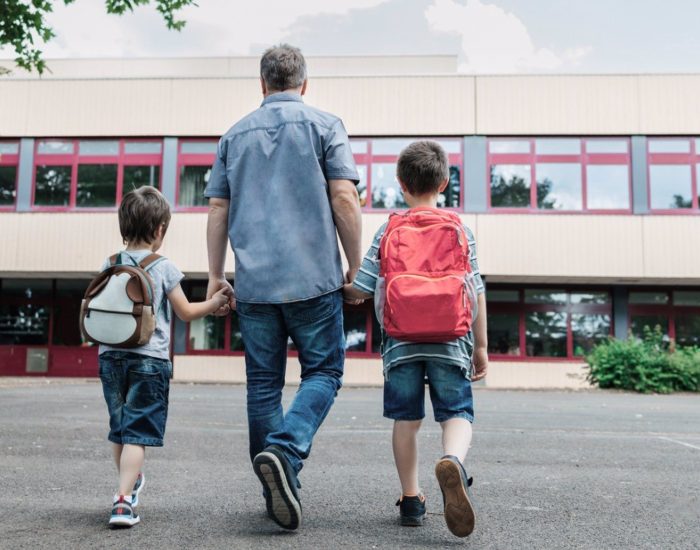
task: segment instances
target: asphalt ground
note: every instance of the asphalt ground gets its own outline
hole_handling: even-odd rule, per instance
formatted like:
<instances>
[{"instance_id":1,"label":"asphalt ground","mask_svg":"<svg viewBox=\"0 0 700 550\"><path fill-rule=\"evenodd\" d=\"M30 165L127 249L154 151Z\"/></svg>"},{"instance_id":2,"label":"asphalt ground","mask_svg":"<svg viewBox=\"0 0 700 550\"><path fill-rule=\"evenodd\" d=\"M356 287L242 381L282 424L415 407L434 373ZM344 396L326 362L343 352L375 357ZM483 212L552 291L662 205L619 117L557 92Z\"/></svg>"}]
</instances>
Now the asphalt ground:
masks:
<instances>
[{"instance_id":1,"label":"asphalt ground","mask_svg":"<svg viewBox=\"0 0 700 550\"><path fill-rule=\"evenodd\" d=\"M475 548L522 549L700 548L700 395L647 396L613 392L508 392L477 389L475 399L477 417L467 467L476 480L472 492L477 512L476 532L464 540L451 536L444 523L439 489L433 475L434 462L440 457L440 431L430 412L420 436L421 480L427 498L428 516L423 528L400 527L395 503L400 491L392 460L389 421L381 417L381 389L343 389L315 441L312 454L300 476L303 517L299 531L286 533L266 518L259 484L248 462L244 387L173 384L165 447L147 452L147 484L141 496L141 523L129 530L110 530L107 524L116 478L107 438L107 411L97 381L8 383L0 381L0 548L133 548ZM285 394L286 401L293 396L293 386Z\"/></svg>"}]
</instances>

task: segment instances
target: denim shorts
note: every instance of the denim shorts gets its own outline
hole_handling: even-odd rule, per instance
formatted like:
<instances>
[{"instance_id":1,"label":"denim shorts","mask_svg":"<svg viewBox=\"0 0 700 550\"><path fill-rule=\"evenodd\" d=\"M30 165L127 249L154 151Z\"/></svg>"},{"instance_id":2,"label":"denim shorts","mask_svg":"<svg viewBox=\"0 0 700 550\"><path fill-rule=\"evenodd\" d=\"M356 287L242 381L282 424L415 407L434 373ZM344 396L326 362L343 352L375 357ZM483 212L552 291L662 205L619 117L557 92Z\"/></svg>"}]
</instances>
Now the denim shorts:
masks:
<instances>
[{"instance_id":1,"label":"denim shorts","mask_svg":"<svg viewBox=\"0 0 700 550\"><path fill-rule=\"evenodd\" d=\"M99 373L110 418L110 428L108 439L117 444L135 444L147 446L162 446L168 410L169 384L173 366L169 360L150 357L125 351L110 351L99 355Z\"/></svg>"},{"instance_id":2,"label":"denim shorts","mask_svg":"<svg viewBox=\"0 0 700 550\"><path fill-rule=\"evenodd\" d=\"M415 361L394 366L387 373L384 385L384 416L391 419L408 421L421 420L425 415L425 385L428 384L435 421L442 422L452 418L464 418L473 423L474 415L471 381L464 377L461 369L456 365L431 361Z\"/></svg>"}]
</instances>

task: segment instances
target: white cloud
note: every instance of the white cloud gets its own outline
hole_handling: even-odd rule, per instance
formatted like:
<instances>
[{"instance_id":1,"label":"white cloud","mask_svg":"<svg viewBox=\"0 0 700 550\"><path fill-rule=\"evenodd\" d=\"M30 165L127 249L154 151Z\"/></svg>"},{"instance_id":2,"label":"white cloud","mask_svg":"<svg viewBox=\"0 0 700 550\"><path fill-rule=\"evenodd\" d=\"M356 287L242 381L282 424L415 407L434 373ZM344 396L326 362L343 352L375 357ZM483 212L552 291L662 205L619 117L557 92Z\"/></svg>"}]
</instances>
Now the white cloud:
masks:
<instances>
[{"instance_id":1,"label":"white cloud","mask_svg":"<svg viewBox=\"0 0 700 550\"><path fill-rule=\"evenodd\" d=\"M460 71L472 73L511 73L560 70L570 66L577 66L591 50L589 46L572 48L559 53L547 48L539 48L535 46L526 26L517 16L495 5L484 3L479 0L467 0L466 4L461 4L453 0L435 0L424 12L431 30L461 35L463 61L460 65Z\"/></svg>"}]
</instances>

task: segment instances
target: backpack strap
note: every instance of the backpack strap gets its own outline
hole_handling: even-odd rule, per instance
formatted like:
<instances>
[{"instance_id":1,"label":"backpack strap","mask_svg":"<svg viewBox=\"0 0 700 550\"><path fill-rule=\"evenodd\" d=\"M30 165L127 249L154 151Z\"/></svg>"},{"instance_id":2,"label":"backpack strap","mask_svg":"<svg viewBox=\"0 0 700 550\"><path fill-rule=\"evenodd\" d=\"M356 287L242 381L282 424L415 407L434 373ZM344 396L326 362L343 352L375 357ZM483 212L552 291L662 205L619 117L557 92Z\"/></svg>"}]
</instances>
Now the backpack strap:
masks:
<instances>
[{"instance_id":1,"label":"backpack strap","mask_svg":"<svg viewBox=\"0 0 700 550\"><path fill-rule=\"evenodd\" d=\"M165 259L164 257L158 254L153 253L147 256L139 263L139 267L145 271L148 271L161 261Z\"/></svg>"}]
</instances>

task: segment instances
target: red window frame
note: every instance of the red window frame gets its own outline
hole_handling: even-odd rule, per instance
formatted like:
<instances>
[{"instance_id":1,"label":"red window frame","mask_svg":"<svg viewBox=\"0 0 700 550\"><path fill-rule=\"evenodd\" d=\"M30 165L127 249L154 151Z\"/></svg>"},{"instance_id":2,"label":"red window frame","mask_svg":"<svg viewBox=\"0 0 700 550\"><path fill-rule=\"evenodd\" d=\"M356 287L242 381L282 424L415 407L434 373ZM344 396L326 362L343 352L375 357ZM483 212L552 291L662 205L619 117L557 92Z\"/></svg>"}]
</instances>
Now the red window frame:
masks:
<instances>
[{"instance_id":1,"label":"red window frame","mask_svg":"<svg viewBox=\"0 0 700 550\"><path fill-rule=\"evenodd\" d=\"M612 291L606 287L588 287L582 288L563 285L537 285L533 286L489 285L486 293L487 299L487 315L500 314L514 314L518 316L518 344L520 353L516 355L502 354L489 352L490 359L502 361L531 362L581 362L584 357L574 355L574 345L572 323L572 314L607 314L610 318L610 337L614 333L614 322L612 298ZM566 314L566 357L559 357L539 355L535 356L527 355L526 322L526 315L532 312L557 312ZM547 290L560 291L567 294L567 304L541 304L525 303L525 290ZM571 293L608 292L609 302L605 304L571 304ZM500 302L488 301L489 291L505 290L518 292L518 302Z\"/></svg>"},{"instance_id":2,"label":"red window frame","mask_svg":"<svg viewBox=\"0 0 700 550\"><path fill-rule=\"evenodd\" d=\"M176 178L175 209L179 212L201 212L209 210L207 205L197 206L180 206L180 181L182 168L186 166L205 166L212 167L217 153L182 153L182 147L184 143L213 143L215 150L219 140L215 138L180 138L178 141L178 148Z\"/></svg>"},{"instance_id":3,"label":"red window frame","mask_svg":"<svg viewBox=\"0 0 700 550\"><path fill-rule=\"evenodd\" d=\"M487 162L486 179L487 207L490 213L501 213L510 214L517 213L562 214L631 214L633 210L631 151L631 141L629 137L617 136L590 138L585 138L573 136L542 136L529 138L507 137L491 138L487 139ZM542 164L553 163L576 163L580 165L581 173L581 190L582 206L581 210L547 209L541 209L537 207L537 190L536 167L537 163ZM588 208L587 185L587 167L596 165L625 165L628 169L628 191L629 207L622 209L594 209ZM500 164L530 165L530 204L526 207L493 207L491 201L491 166ZM581 145L579 154L536 154L536 143L537 139L578 139ZM587 153L588 143L596 141L624 141L626 145L626 153ZM491 143L500 141L505 142L529 142L529 153L491 153Z\"/></svg>"},{"instance_id":4,"label":"red window frame","mask_svg":"<svg viewBox=\"0 0 700 550\"><path fill-rule=\"evenodd\" d=\"M35 140L34 149L34 158L32 176L31 208L35 211L54 212L77 211L81 212L100 211L112 211L117 209L123 194L123 179L125 166L142 166L151 165L158 166L160 171L159 187L162 187L162 172L163 142L162 138L117 139L104 138L94 139L84 138L76 139L54 138L43 138ZM78 166L83 165L94 165L97 164L117 164L117 176L115 194L115 205L107 207L76 207L76 202L78 178ZM69 202L67 206L36 205L35 201L37 168L42 165L71 167L71 176ZM79 146L80 141L100 142L118 142L118 153L114 155L80 155ZM65 154L54 154L38 153L41 142L53 142L72 143L74 152ZM130 143L150 143L155 142L160 144L161 152L148 154L138 153L125 153L125 144Z\"/></svg>"},{"instance_id":5,"label":"red window frame","mask_svg":"<svg viewBox=\"0 0 700 550\"><path fill-rule=\"evenodd\" d=\"M20 145L18 140L0 140L0 145L17 145L17 152L13 154L11 153L0 154L0 166L8 166L16 168L15 183L15 195L13 205L0 205L0 212L5 211L15 211L17 204L17 193L19 165L19 149Z\"/></svg>"},{"instance_id":6,"label":"red window frame","mask_svg":"<svg viewBox=\"0 0 700 550\"><path fill-rule=\"evenodd\" d=\"M697 166L700 165L700 150L697 150L695 137L665 137L656 136L647 138L647 187L648 207L650 212L658 214L684 215L700 213L700 207L698 197L698 183ZM691 177L691 208L673 208L657 209L652 207L652 196L651 165L686 165L690 167ZM662 141L668 141L689 142L689 153L651 153L651 142L655 140Z\"/></svg>"},{"instance_id":7,"label":"red window frame","mask_svg":"<svg viewBox=\"0 0 700 550\"><path fill-rule=\"evenodd\" d=\"M354 154L355 164L366 166L366 202L362 207L363 212L384 213L405 209L401 208L392 209L372 207L372 164L377 163L397 163L400 153L375 155L373 151L373 144L384 139L406 139L412 141L427 139L442 142L453 142L459 144L459 153L448 153L448 162L450 166L458 166L460 171L460 198L458 207L444 207L448 210L462 212L464 207L464 145L463 138L444 137L421 137L411 138L401 137L371 138L353 137L350 142L367 142L367 152Z\"/></svg>"},{"instance_id":8,"label":"red window frame","mask_svg":"<svg viewBox=\"0 0 700 550\"><path fill-rule=\"evenodd\" d=\"M667 295L668 299L666 304L628 304L628 310L627 315L628 325L631 331L632 317L636 315L654 315L663 316L668 319L668 337L675 342L676 336L676 316L679 314L696 314L700 315L700 306L688 305L676 305L674 302L674 291L682 290L686 290L681 288L635 287L627 292L646 292L663 293ZM696 288L689 288L688 290L699 290Z\"/></svg>"}]
</instances>

